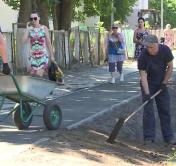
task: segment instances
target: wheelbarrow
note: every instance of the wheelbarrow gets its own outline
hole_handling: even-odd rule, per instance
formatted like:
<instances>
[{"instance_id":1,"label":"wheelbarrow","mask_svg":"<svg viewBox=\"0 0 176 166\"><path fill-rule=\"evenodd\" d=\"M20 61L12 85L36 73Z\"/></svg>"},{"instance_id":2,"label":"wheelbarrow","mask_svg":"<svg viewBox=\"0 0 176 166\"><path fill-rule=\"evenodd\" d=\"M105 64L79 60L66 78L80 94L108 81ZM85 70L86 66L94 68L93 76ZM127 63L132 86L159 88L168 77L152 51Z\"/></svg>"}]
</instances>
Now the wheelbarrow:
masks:
<instances>
[{"instance_id":1,"label":"wheelbarrow","mask_svg":"<svg viewBox=\"0 0 176 166\"><path fill-rule=\"evenodd\" d=\"M53 90L57 85L56 83L43 79L30 76L16 75L1 75L0 73L0 97L1 95L0 109L1 111L5 99L8 99L17 103L10 113L13 113L13 117L15 125L16 125L19 130L26 129L31 125L33 116L33 110L31 106L31 103L37 103L34 105L41 105L44 107L43 114L43 120L45 125L47 129L52 130L58 129L61 124L62 118L62 114L61 110L59 106L54 100L50 100L46 98Z\"/></svg>"}]
</instances>

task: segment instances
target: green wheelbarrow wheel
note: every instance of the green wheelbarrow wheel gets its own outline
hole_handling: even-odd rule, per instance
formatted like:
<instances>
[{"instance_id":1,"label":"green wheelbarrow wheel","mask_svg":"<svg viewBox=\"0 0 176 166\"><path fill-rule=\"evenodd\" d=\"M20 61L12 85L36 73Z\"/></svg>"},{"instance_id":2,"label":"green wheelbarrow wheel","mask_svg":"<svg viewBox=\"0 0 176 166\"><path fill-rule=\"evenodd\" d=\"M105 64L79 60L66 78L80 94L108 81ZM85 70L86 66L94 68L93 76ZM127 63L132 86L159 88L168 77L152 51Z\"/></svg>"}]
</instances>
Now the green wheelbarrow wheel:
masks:
<instances>
[{"instance_id":1,"label":"green wheelbarrow wheel","mask_svg":"<svg viewBox=\"0 0 176 166\"><path fill-rule=\"evenodd\" d=\"M32 110L30 106L27 102L26 102L22 104L22 109L21 111L20 104L17 104L14 108L14 112L13 116L15 125L17 126L19 130L26 129L31 125L32 120L33 116L32 114Z\"/></svg>"},{"instance_id":2,"label":"green wheelbarrow wheel","mask_svg":"<svg viewBox=\"0 0 176 166\"><path fill-rule=\"evenodd\" d=\"M53 103L48 104L45 108L43 113L43 117L44 123L47 129L50 130L55 130L59 128L61 124L62 120L62 113L60 108L57 104Z\"/></svg>"}]
</instances>

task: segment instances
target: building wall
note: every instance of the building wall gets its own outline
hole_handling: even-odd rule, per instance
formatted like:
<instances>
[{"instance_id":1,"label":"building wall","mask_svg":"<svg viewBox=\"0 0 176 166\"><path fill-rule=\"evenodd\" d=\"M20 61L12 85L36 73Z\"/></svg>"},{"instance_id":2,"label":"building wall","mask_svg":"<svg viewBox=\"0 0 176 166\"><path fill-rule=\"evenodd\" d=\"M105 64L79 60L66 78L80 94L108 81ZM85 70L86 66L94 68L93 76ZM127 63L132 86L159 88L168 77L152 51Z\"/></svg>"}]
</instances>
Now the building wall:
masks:
<instances>
[{"instance_id":1,"label":"building wall","mask_svg":"<svg viewBox=\"0 0 176 166\"><path fill-rule=\"evenodd\" d=\"M0 12L1 10L0 19L0 25L2 29L3 32L8 32L12 31L12 23L16 23L17 21L18 11L13 10L1 0L0 1Z\"/></svg>"},{"instance_id":2,"label":"building wall","mask_svg":"<svg viewBox=\"0 0 176 166\"><path fill-rule=\"evenodd\" d=\"M127 22L130 28L135 29L137 26L138 12L140 9L148 9L148 0L138 0L133 8L133 13L127 18Z\"/></svg>"},{"instance_id":3,"label":"building wall","mask_svg":"<svg viewBox=\"0 0 176 166\"><path fill-rule=\"evenodd\" d=\"M135 4L134 9L148 9L148 0L139 0L136 2L136 6Z\"/></svg>"},{"instance_id":4,"label":"building wall","mask_svg":"<svg viewBox=\"0 0 176 166\"><path fill-rule=\"evenodd\" d=\"M7 32L12 31L12 23L17 23L18 11L13 10L1 0L0 1L0 12L1 10L0 19L0 25L2 29L2 31ZM133 9L133 13L127 18L127 23L128 23L130 28L135 29L137 24L137 14L140 9L148 9L148 0L138 0L135 5ZM95 26L99 20L99 17L90 17L92 18L87 18L85 22L88 26ZM72 25L72 27L80 24L76 22L73 22ZM51 28L52 30L52 25Z\"/></svg>"}]
</instances>

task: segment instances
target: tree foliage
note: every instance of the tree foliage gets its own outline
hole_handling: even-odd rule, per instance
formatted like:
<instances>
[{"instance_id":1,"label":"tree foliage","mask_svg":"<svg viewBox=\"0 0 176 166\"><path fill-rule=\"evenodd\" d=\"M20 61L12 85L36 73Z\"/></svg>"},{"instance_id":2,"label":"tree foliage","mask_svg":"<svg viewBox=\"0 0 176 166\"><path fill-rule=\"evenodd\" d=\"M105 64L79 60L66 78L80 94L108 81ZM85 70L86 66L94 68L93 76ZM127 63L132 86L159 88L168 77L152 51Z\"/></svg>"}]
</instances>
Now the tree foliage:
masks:
<instances>
[{"instance_id":1,"label":"tree foliage","mask_svg":"<svg viewBox=\"0 0 176 166\"><path fill-rule=\"evenodd\" d=\"M112 10L112 0L30 0L30 1L32 5L32 10L38 8L40 9L45 16L43 19L41 18L45 24L47 24L45 19L48 18L53 18L55 25L53 26L57 29L64 28L66 25L66 30L70 24L68 21L71 22L71 20L82 21L84 21L87 17L94 16L100 16L102 22L103 20L105 27L110 26L110 17L113 10L114 14L114 20L118 20L122 22L124 22L126 18L129 14L136 1L137 0L113 0L114 2L114 7ZM30 10L28 9L19 9L21 8L20 3L25 0L3 0L3 1L14 9L23 10ZM45 8L40 8L42 6L39 4L43 4L43 7L45 6ZM47 14L48 12L48 17L46 15L44 11L45 9ZM71 7L66 6L71 4ZM64 26L63 26L59 24L64 24ZM67 17L71 17L71 19L69 18ZM25 19L27 18L26 16Z\"/></svg>"},{"instance_id":2,"label":"tree foliage","mask_svg":"<svg viewBox=\"0 0 176 166\"><path fill-rule=\"evenodd\" d=\"M126 21L127 16L129 16L132 11L132 9L134 5L137 0L114 0L114 9L111 10L114 10L114 21L118 21L117 20L122 23ZM102 15L102 21L105 22L105 26L108 30L110 28L110 24L111 22L110 18L111 12L109 12L105 15ZM105 6L104 6L105 8L107 7Z\"/></svg>"},{"instance_id":3,"label":"tree foliage","mask_svg":"<svg viewBox=\"0 0 176 166\"><path fill-rule=\"evenodd\" d=\"M122 0L124 1L120 0L115 0L114 3L115 10L114 17L115 15L115 20L118 20L122 22L126 21L126 17L129 16L132 11L132 8L137 0Z\"/></svg>"},{"instance_id":4,"label":"tree foliage","mask_svg":"<svg viewBox=\"0 0 176 166\"><path fill-rule=\"evenodd\" d=\"M114 9L112 9L112 0L74 0L75 8L76 8L74 11L74 19L83 21L86 17L95 16L100 16L110 18L112 11L114 11L115 20L119 20L122 22L124 22L126 18L126 16L128 16L132 10L132 8L137 0L114 0Z\"/></svg>"},{"instance_id":5,"label":"tree foliage","mask_svg":"<svg viewBox=\"0 0 176 166\"><path fill-rule=\"evenodd\" d=\"M92 0L94 1L90 0L74 0L74 5L75 11L74 9L73 13L74 11L73 20L82 21L87 17L95 16L108 15L109 15L110 12L111 14L111 5L110 0Z\"/></svg>"},{"instance_id":6,"label":"tree foliage","mask_svg":"<svg viewBox=\"0 0 176 166\"><path fill-rule=\"evenodd\" d=\"M13 8L11 9L19 10L20 8L20 0L2 0L9 6ZM45 1L48 3L48 7L49 6L53 4L57 4L61 2L61 0L43 0ZM32 4L32 2L34 0L30 0Z\"/></svg>"},{"instance_id":7,"label":"tree foliage","mask_svg":"<svg viewBox=\"0 0 176 166\"><path fill-rule=\"evenodd\" d=\"M13 8L11 9L19 10L18 23L24 23L28 21L31 12L35 10L40 12L41 18L41 23L49 27L48 18L51 18L51 11L52 5L57 5L62 0L32 0L28 1L24 0L2 0L9 6Z\"/></svg>"},{"instance_id":8,"label":"tree foliage","mask_svg":"<svg viewBox=\"0 0 176 166\"><path fill-rule=\"evenodd\" d=\"M20 8L20 0L2 0L9 6L13 8L11 9L15 9L15 10Z\"/></svg>"},{"instance_id":9,"label":"tree foliage","mask_svg":"<svg viewBox=\"0 0 176 166\"><path fill-rule=\"evenodd\" d=\"M172 27L176 27L176 21L175 23L176 13L176 1L174 0L163 0L163 9L164 7L163 14L163 20L164 26L169 23L170 25L171 23ZM151 0L149 2L149 7L152 8L159 10L160 10L161 6L161 1Z\"/></svg>"}]
</instances>

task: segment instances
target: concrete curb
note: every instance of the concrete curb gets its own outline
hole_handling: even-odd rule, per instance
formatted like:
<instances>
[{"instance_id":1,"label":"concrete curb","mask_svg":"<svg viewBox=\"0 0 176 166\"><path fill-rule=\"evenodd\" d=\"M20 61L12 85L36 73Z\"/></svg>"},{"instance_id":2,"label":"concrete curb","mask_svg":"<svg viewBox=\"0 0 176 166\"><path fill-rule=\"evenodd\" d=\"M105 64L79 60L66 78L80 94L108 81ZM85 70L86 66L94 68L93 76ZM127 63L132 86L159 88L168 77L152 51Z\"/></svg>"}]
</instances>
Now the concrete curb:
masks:
<instances>
[{"instance_id":1,"label":"concrete curb","mask_svg":"<svg viewBox=\"0 0 176 166\"><path fill-rule=\"evenodd\" d=\"M81 121L75 123L66 127L68 130L75 129L84 124L87 122L90 122L99 117L105 114L105 113L109 113L114 111L115 110L116 110L120 107L125 104L125 105L140 97L141 95L141 93L140 93L136 95L124 100L121 102L117 104L112 105L111 107L104 110L93 115L81 120Z\"/></svg>"}]
</instances>

